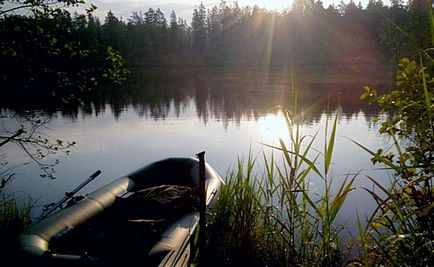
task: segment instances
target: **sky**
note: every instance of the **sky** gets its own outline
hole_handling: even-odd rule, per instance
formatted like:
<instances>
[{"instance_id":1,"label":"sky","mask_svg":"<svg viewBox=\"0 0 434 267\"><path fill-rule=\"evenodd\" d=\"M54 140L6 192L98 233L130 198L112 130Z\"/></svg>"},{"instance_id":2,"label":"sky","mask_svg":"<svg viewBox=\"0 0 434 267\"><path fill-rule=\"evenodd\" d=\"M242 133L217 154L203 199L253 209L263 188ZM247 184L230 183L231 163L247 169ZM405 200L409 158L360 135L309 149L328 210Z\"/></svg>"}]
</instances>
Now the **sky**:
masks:
<instances>
[{"instance_id":1,"label":"sky","mask_svg":"<svg viewBox=\"0 0 434 267\"><path fill-rule=\"evenodd\" d=\"M99 18L104 18L108 11L112 10L116 17L121 17L125 20L130 17L133 11L142 11L146 12L151 6L154 9L160 8L168 19L172 10L176 12L177 16L187 20L190 24L194 8L202 2L206 8L210 8L215 5L219 4L221 0L144 0L88 0L85 2L95 4L98 8L95 13ZM292 4L292 0L270 0L268 1L264 0L260 1L256 0L239 0L238 2L240 6L252 6L256 4L260 7L266 8L270 10L279 10L288 7ZM226 2L229 4L234 1L230 0ZM333 0L325 0L329 2Z\"/></svg>"},{"instance_id":2,"label":"sky","mask_svg":"<svg viewBox=\"0 0 434 267\"><path fill-rule=\"evenodd\" d=\"M168 20L172 9L176 12L177 16L187 20L190 24L193 11L194 8L200 4L201 0L86 0L88 4L92 3L98 7L94 14L101 18L101 22L103 22L105 16L109 10L113 11L116 17L120 17L125 21L130 17L133 11L141 11L146 12L151 7L154 9L160 8ZM291 6L293 1L291 0L239 0L238 2L240 6L251 6L256 5L272 10L280 10ZM202 0L202 1L206 8L209 8L220 3L220 0ZM338 4L340 0L322 0L324 7L326 8L333 3ZM355 3L361 2L363 6L366 6L368 0L354 0ZM232 3L232 0L227 0L227 3ZM351 0L344 0L345 4ZM383 0L386 4L388 1Z\"/></svg>"}]
</instances>

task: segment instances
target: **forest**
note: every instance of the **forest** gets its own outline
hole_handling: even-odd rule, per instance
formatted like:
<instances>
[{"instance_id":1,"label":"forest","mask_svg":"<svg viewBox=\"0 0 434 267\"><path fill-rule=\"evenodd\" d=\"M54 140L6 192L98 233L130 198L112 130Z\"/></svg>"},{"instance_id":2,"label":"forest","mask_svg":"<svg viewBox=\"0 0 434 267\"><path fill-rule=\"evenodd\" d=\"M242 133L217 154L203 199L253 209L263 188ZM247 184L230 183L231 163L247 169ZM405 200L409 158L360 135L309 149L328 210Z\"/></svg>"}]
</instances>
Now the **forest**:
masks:
<instances>
[{"instance_id":1,"label":"forest","mask_svg":"<svg viewBox=\"0 0 434 267\"><path fill-rule=\"evenodd\" d=\"M61 12L49 15L49 20L41 20L36 16L21 16L13 14L0 14L0 31L2 50L2 59L11 57L11 54L25 53L29 45L32 45L33 60L43 60L45 64L53 60L53 56L65 50L78 50L73 46L65 43L72 42L89 52L79 55L81 59L79 64L102 64L95 58L90 58L89 50L93 49L99 51L93 54L105 53L105 47L112 47L125 59L128 66L157 65L186 65L265 64L366 64L386 64L395 63L404 55L411 55L420 47L427 47L430 41L430 33L425 3L421 0L414 0L404 4L401 0L393 0L389 7L380 0L370 0L365 8L351 0L348 4L331 5L325 8L320 0L296 0L290 9L279 11L270 11L254 6L241 7L237 2L229 3L222 1L217 5L208 9L201 3L194 9L191 22L178 18L174 10L168 17L159 8L133 12L126 20L119 19L113 11L108 12L103 22L91 12L84 14ZM47 34L38 34L42 27ZM43 50L48 46L52 46L52 51ZM29 61L29 54L22 57Z\"/></svg>"},{"instance_id":2,"label":"forest","mask_svg":"<svg viewBox=\"0 0 434 267\"><path fill-rule=\"evenodd\" d=\"M30 15L20 15L13 10L0 9L0 82L6 104L11 97L16 104L18 99L34 99L55 102L60 104L76 102L101 84L120 83L127 78L128 68L148 66L212 66L217 67L239 65L249 66L258 65L292 66L334 65L343 68L360 65L394 65L404 55L415 55L419 48L429 47L430 31L424 0L414 0L404 4L401 0L393 0L389 7L380 0L370 0L365 8L351 0L348 4L331 5L325 8L320 0L296 0L288 10L270 11L254 6L240 6L237 2L229 3L222 1L217 5L208 9L200 2L193 11L191 23L177 16L173 10L168 18L159 8L133 12L126 20L117 18L113 11L109 11L102 22L92 13L97 7L92 5L84 14L71 13L67 9L55 6L49 1L28 1L30 8L24 5L20 7L29 9ZM59 2L70 6L79 5L82 1L71 0Z\"/></svg>"},{"instance_id":3,"label":"forest","mask_svg":"<svg viewBox=\"0 0 434 267\"><path fill-rule=\"evenodd\" d=\"M414 43L426 47L430 40L427 14L424 2L417 0L404 4L399 1L393 1L391 6L384 5L382 1L370 1L366 8L355 4L352 0L347 4L342 2L337 6L331 5L325 9L321 1L307 0L295 1L290 9L279 12L262 9L257 7L240 7L236 2L229 4L222 0L218 6L206 9L202 3L194 9L191 24L177 17L175 11L171 12L169 22L159 9L150 9L145 12L135 12L125 21L119 20L112 11L108 13L103 24L93 17L88 19L87 26L100 42L109 44L119 50L131 65L167 64L197 64L216 65L239 64L293 64L297 65L330 64L385 64L396 63L400 57L416 52Z\"/></svg>"}]
</instances>

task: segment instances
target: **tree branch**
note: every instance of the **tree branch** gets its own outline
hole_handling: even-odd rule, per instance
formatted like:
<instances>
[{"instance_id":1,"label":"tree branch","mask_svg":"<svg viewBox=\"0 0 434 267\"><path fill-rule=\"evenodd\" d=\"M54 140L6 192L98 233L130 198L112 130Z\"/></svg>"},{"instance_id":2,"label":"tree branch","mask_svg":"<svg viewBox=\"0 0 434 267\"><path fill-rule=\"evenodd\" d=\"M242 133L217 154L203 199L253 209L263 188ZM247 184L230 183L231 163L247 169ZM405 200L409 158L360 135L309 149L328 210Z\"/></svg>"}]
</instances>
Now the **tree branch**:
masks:
<instances>
[{"instance_id":1,"label":"tree branch","mask_svg":"<svg viewBox=\"0 0 434 267\"><path fill-rule=\"evenodd\" d=\"M28 4L30 5L26 5L18 6L14 7L7 10L1 11L0 9L0 16L7 13L12 12L16 10L23 9L31 7L35 7L35 5L33 4Z\"/></svg>"},{"instance_id":2,"label":"tree branch","mask_svg":"<svg viewBox=\"0 0 434 267\"><path fill-rule=\"evenodd\" d=\"M0 138L4 139L3 138L7 139L5 140L0 143L0 147L13 140L15 140L13 139L19 136L24 132L22 131L17 131L16 133L11 136L7 137L0 137Z\"/></svg>"}]
</instances>

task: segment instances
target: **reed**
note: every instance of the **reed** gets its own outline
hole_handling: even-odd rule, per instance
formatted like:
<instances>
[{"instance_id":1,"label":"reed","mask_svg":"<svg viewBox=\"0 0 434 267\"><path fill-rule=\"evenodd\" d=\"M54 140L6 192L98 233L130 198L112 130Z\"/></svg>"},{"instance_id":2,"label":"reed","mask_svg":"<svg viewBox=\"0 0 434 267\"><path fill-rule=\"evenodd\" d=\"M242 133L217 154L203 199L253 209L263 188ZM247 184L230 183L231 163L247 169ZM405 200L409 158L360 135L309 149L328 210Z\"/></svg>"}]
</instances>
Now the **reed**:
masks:
<instances>
[{"instance_id":1,"label":"reed","mask_svg":"<svg viewBox=\"0 0 434 267\"><path fill-rule=\"evenodd\" d=\"M23 228L29 225L32 219L31 214L32 209L35 203L30 197L25 197L19 198L17 193L7 193L0 189L0 230L4 233L10 232L10 230L14 230L11 228Z\"/></svg>"},{"instance_id":2,"label":"reed","mask_svg":"<svg viewBox=\"0 0 434 267\"><path fill-rule=\"evenodd\" d=\"M6 193L4 188L0 190L0 237L1 235L0 249L2 252L2 260L6 265L10 262L17 262L18 252L16 244L16 239L19 233L21 233L31 222L31 211L35 203L30 197L19 198L17 193Z\"/></svg>"},{"instance_id":3,"label":"reed","mask_svg":"<svg viewBox=\"0 0 434 267\"><path fill-rule=\"evenodd\" d=\"M19 205L17 200L15 198L11 198L8 194L0 193L0 210L1 218L6 218L4 219L13 218L28 218L24 220L30 219L29 218L30 210L29 206L24 208Z\"/></svg>"},{"instance_id":4,"label":"reed","mask_svg":"<svg viewBox=\"0 0 434 267\"><path fill-rule=\"evenodd\" d=\"M330 172L337 129L338 114L335 115L331 123L327 121L323 152L318 152L314 147L314 143L317 139L317 134L313 136L304 135L300 126L302 122L297 115L297 86L293 86L291 111L283 111L288 130L288 140L281 138L278 146L263 144L271 149L271 153L254 156L249 152L247 159L238 159L237 167L227 174L226 182L212 215L213 219L209 229L209 259L222 258L222 262L212 262L218 265L234 266L238 265L261 266L291 266L295 265L318 266L340 266L344 263L339 235L342 225L336 225L335 220L348 195L353 189L353 183L356 175L346 177L339 185L336 192L332 192L333 177ZM310 192L310 181L313 176L319 177L323 182L322 194L315 195ZM280 156L281 160L276 160L275 154Z\"/></svg>"}]
</instances>

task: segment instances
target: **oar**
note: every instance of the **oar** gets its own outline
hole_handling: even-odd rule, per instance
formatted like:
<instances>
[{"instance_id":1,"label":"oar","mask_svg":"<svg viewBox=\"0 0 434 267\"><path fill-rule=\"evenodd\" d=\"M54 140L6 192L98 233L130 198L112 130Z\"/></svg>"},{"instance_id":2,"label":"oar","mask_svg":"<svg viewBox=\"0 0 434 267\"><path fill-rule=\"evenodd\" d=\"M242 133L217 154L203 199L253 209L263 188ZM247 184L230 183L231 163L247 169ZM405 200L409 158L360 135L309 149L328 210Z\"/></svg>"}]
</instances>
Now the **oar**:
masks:
<instances>
[{"instance_id":1,"label":"oar","mask_svg":"<svg viewBox=\"0 0 434 267\"><path fill-rule=\"evenodd\" d=\"M38 219L38 221L42 220L58 208L62 206L61 205L69 199L73 197L76 193L90 182L96 178L101 172L102 171L98 170L90 176L83 182L73 190L70 192L66 192L64 197L50 208L44 211Z\"/></svg>"},{"instance_id":2,"label":"oar","mask_svg":"<svg viewBox=\"0 0 434 267\"><path fill-rule=\"evenodd\" d=\"M205 168L206 168L205 161L205 151L196 154L199 160L199 266L202 266L204 262L205 250L206 218L206 201Z\"/></svg>"}]
</instances>

